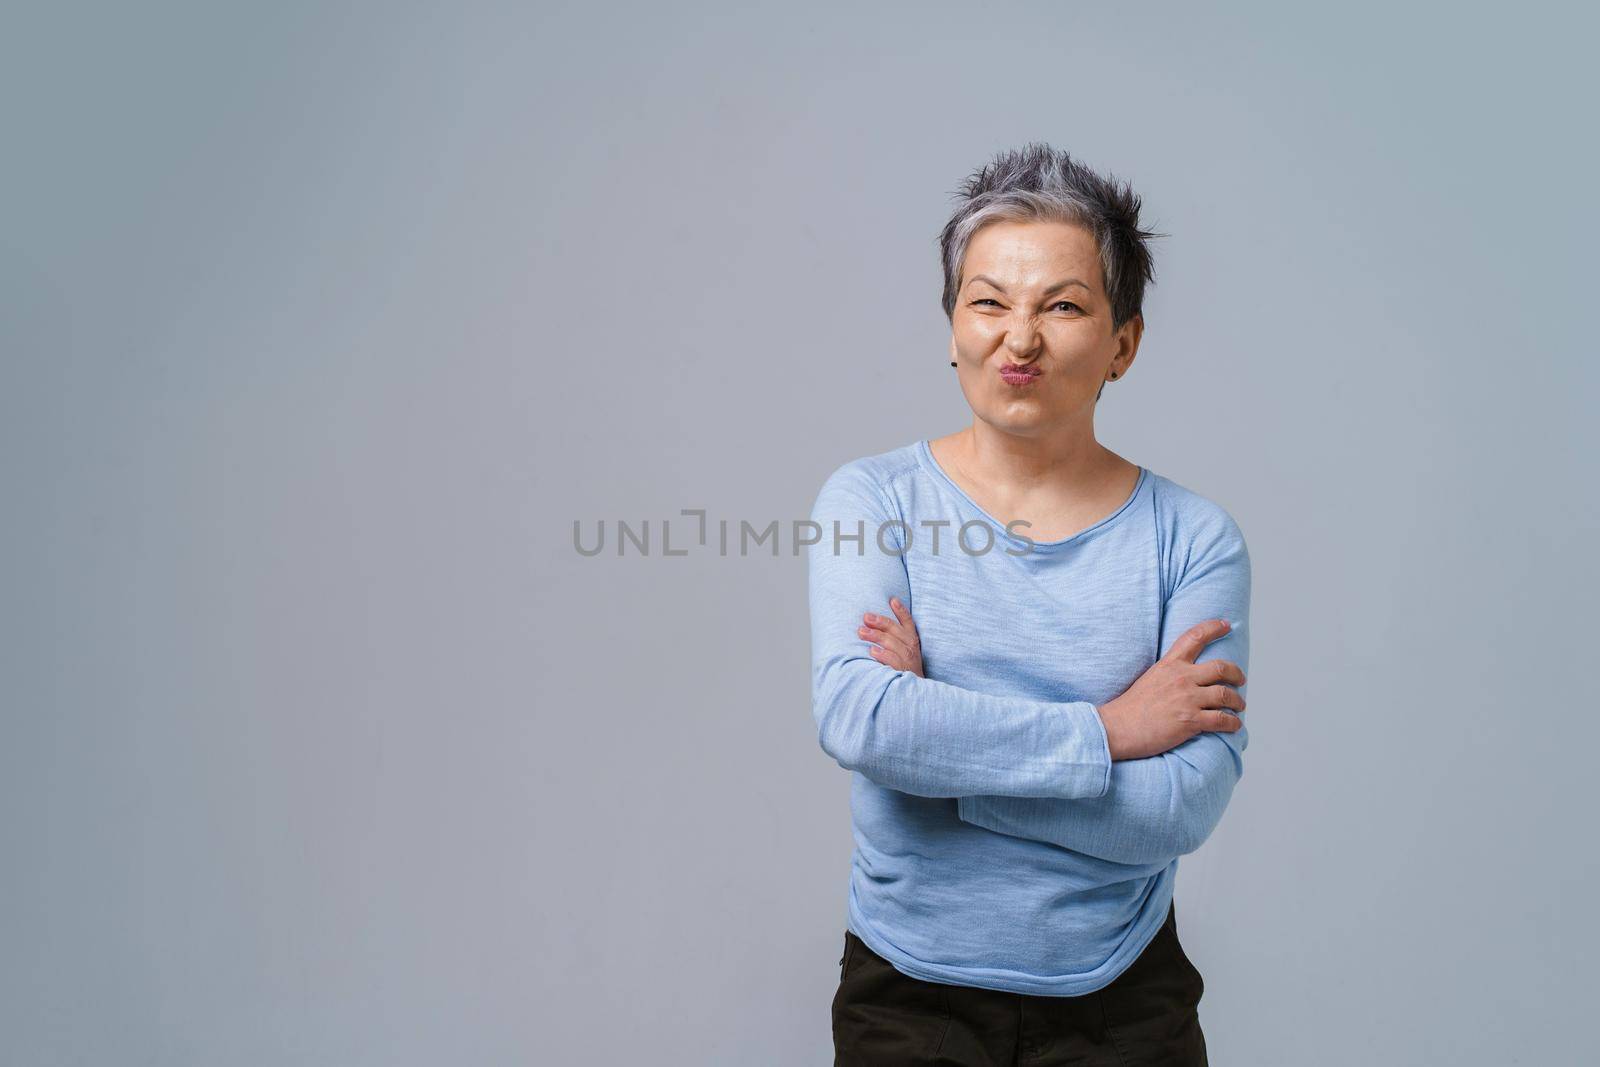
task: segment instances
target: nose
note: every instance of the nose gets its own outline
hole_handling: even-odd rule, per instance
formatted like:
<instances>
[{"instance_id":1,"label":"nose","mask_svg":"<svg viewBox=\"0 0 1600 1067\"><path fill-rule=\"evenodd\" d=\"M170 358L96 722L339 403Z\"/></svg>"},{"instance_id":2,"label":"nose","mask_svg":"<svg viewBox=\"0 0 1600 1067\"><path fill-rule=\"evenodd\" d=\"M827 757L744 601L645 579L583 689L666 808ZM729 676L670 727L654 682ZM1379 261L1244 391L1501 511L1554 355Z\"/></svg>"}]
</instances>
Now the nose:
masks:
<instances>
[{"instance_id":1,"label":"nose","mask_svg":"<svg viewBox=\"0 0 1600 1067\"><path fill-rule=\"evenodd\" d=\"M1008 327L1005 342L1007 348L1020 363L1036 352L1038 343L1037 323L1032 315L1021 311L1013 317Z\"/></svg>"}]
</instances>

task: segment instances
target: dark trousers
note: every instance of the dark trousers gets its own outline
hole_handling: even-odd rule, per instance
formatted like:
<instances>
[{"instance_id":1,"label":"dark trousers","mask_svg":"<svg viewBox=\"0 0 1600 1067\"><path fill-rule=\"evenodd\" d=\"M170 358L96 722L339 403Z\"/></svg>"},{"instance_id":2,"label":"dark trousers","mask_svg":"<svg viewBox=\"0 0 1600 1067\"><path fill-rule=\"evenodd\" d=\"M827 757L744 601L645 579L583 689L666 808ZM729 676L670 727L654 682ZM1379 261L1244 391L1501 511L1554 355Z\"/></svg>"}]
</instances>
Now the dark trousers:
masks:
<instances>
[{"instance_id":1,"label":"dark trousers","mask_svg":"<svg viewBox=\"0 0 1600 1067\"><path fill-rule=\"evenodd\" d=\"M1179 945L1172 907L1157 935L1130 967L1103 989L1074 997L1038 996L930 982L904 975L847 929L838 990L831 1004L837 1067L910 1067L915 1064L972 1067L1071 1065L1118 1067L1205 1067L1208 1057L1196 1010L1204 989L1202 977Z\"/></svg>"}]
</instances>

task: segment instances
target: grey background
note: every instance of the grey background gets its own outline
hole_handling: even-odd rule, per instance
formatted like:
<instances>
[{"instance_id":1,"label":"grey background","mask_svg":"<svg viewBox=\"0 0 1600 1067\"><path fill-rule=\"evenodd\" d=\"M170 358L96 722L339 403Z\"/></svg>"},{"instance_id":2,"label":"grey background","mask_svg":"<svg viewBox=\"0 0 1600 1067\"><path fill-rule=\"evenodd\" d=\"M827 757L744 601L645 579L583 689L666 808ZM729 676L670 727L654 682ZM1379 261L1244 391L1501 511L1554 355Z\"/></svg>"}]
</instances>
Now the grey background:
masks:
<instances>
[{"instance_id":1,"label":"grey background","mask_svg":"<svg viewBox=\"0 0 1600 1067\"><path fill-rule=\"evenodd\" d=\"M0 1060L17 1064L826 1063L849 871L848 777L819 750L810 714L804 557L577 555L572 521L669 519L686 507L756 523L805 517L824 476L845 460L956 430L971 418L948 366L935 241L957 183L998 149L1043 139L1134 182L1162 239L1139 362L1106 393L1098 426L1109 447L1224 504L1247 532L1255 567L1248 771L1217 834L1179 868L1179 931L1208 984L1201 1015L1216 1064L1575 1063L1594 995L1593 701L1595 350L1587 331L1595 244L1592 23L1569 7L981 4L409 7L28 5L0 33L0 101L7 133L0 285L4 740L0 744Z\"/></svg>"}]
</instances>

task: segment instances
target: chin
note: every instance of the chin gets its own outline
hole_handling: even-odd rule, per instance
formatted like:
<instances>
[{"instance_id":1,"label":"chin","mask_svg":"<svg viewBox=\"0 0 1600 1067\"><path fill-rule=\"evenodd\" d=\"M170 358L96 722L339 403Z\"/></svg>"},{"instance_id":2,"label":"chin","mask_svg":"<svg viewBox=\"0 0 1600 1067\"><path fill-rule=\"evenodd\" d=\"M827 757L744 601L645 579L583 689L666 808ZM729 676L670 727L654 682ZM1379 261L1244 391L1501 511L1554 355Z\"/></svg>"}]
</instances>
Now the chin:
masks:
<instances>
[{"instance_id":1,"label":"chin","mask_svg":"<svg viewBox=\"0 0 1600 1067\"><path fill-rule=\"evenodd\" d=\"M1030 436L1059 424L1061 416L1040 408L1036 405L1017 402L1004 409L978 415L981 419L998 431L1015 436Z\"/></svg>"}]
</instances>

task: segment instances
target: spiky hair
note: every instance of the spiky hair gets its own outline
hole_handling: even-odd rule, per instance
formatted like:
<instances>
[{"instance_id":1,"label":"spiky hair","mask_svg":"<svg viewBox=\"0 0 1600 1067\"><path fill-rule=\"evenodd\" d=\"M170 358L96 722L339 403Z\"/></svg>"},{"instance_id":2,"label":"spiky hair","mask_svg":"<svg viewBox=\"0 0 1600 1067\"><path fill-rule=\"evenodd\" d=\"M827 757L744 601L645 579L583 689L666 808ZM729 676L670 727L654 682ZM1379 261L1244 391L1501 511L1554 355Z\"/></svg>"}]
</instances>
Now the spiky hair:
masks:
<instances>
[{"instance_id":1,"label":"spiky hair","mask_svg":"<svg viewBox=\"0 0 1600 1067\"><path fill-rule=\"evenodd\" d=\"M1141 201L1129 184L1099 173L1044 143L1030 143L1021 148L1003 151L970 176L953 196L959 204L939 236L944 275L942 305L947 317L953 319L965 256L973 235L986 224L1001 221L1059 221L1082 225L1091 231L1097 244L1106 291L1111 304L1114 331L1141 311L1145 286L1154 282L1153 260L1147 241L1164 235L1139 228Z\"/></svg>"}]
</instances>

